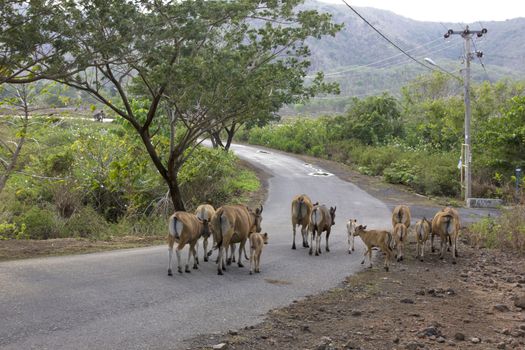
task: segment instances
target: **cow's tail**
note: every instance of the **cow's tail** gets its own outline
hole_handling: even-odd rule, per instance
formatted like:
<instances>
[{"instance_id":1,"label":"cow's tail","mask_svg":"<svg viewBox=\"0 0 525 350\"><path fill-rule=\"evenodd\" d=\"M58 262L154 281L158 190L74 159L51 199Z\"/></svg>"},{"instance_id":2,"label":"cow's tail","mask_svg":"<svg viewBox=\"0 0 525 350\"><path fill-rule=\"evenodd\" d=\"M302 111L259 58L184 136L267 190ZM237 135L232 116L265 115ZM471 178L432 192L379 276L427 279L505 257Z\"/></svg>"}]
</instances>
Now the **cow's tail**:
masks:
<instances>
[{"instance_id":1,"label":"cow's tail","mask_svg":"<svg viewBox=\"0 0 525 350\"><path fill-rule=\"evenodd\" d=\"M317 206L312 212L311 217L312 221L311 223L316 226L320 224L322 219L322 215L321 212Z\"/></svg>"},{"instance_id":2,"label":"cow's tail","mask_svg":"<svg viewBox=\"0 0 525 350\"><path fill-rule=\"evenodd\" d=\"M176 240L180 239L180 236L182 232L183 227L183 223L178 219L176 215L174 215L170 217L169 228L169 232Z\"/></svg>"},{"instance_id":3,"label":"cow's tail","mask_svg":"<svg viewBox=\"0 0 525 350\"><path fill-rule=\"evenodd\" d=\"M446 234L450 236L454 232L456 228L456 225L455 218L451 215L448 214L444 216L445 230Z\"/></svg>"},{"instance_id":4,"label":"cow's tail","mask_svg":"<svg viewBox=\"0 0 525 350\"><path fill-rule=\"evenodd\" d=\"M387 249L391 252L393 252L393 250L395 247L395 241L392 234L389 232L387 232L386 243Z\"/></svg>"}]
</instances>

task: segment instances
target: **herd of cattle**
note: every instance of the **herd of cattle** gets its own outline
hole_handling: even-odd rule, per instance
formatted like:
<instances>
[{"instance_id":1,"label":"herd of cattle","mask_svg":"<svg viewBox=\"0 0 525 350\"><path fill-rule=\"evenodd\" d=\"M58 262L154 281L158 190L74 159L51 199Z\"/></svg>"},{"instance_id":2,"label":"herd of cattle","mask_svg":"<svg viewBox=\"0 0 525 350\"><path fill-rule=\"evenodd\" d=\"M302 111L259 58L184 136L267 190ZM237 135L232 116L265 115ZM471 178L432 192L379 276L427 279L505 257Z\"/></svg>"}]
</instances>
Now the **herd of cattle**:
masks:
<instances>
[{"instance_id":1,"label":"herd of cattle","mask_svg":"<svg viewBox=\"0 0 525 350\"><path fill-rule=\"evenodd\" d=\"M176 211L169 219L168 249L169 253L168 275L172 276L172 259L174 243L177 243L176 251L178 267L178 272L182 274L181 250L189 244L189 250L184 272L190 272L189 263L193 255L193 269L197 269L199 262L197 251L199 238L203 238L204 260L205 262L216 248L219 252L216 262L218 266L218 274L222 275L228 265L235 261L236 244L239 243L237 264L243 268L242 256L250 260L250 274L260 272L260 257L264 244L268 244L268 233L261 234L262 206L254 210L242 205L226 205L215 210L209 203L198 206L195 213ZM361 264L369 257L369 266L372 267L372 248L379 248L385 255L384 267L388 272L390 260L394 254L398 261L402 261L411 223L411 215L409 207L402 205L397 205L392 214L392 230L368 230L366 225L358 224L356 219L348 219L347 226L349 253L354 252L354 236L360 237L367 248ZM303 194L293 198L291 208L291 216L293 231L292 249L295 249L296 227L300 225L304 248L309 248L309 254L321 255L321 234L325 232L326 243L325 250L329 252L329 239L331 228L335 223L336 207L329 207L313 203L307 195ZM414 230L417 243L417 256L423 262L425 242L431 237L431 249L434 253L434 236L439 236L441 243L440 260L450 244L452 251L452 261L455 265L457 255L456 244L460 226L459 213L454 208L446 207L436 213L430 221L424 218L416 222ZM250 258L246 256L245 245L249 240ZM208 240L212 236L214 246L208 250Z\"/></svg>"}]
</instances>

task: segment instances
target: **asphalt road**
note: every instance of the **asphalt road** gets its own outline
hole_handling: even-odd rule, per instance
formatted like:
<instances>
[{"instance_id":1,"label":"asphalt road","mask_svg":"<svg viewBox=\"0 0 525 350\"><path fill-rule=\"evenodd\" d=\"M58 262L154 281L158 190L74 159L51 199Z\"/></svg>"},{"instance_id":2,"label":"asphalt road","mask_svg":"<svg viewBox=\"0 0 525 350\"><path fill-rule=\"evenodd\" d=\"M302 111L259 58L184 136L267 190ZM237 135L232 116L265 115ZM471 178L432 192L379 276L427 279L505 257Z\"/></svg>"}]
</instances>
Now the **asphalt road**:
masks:
<instances>
[{"instance_id":1,"label":"asphalt road","mask_svg":"<svg viewBox=\"0 0 525 350\"><path fill-rule=\"evenodd\" d=\"M388 227L390 222L390 210L385 204L369 195L354 185L329 174L315 175L324 172L287 155L258 150L253 147L234 145L233 150L242 157L258 164L273 176L269 181L269 195L264 207L262 229L270 234L270 242L262 253L261 274L249 275L248 262L243 269L233 265L221 276L216 275L216 264L201 262L200 270L167 277L167 246L72 256L35 259L0 263L0 349L177 349L182 347L182 341L197 335L230 330L259 322L268 310L289 304L294 300L338 285L345 277L359 270L363 249L360 241L356 238L356 253L349 255L347 251L345 223L349 217L357 217L370 227ZM299 231L297 237L298 250L291 250L290 203L293 195L306 192L315 201L337 207L336 220L330 239L331 252L325 254L323 241L323 254L317 257L308 255L307 249L302 248Z\"/></svg>"}]
</instances>

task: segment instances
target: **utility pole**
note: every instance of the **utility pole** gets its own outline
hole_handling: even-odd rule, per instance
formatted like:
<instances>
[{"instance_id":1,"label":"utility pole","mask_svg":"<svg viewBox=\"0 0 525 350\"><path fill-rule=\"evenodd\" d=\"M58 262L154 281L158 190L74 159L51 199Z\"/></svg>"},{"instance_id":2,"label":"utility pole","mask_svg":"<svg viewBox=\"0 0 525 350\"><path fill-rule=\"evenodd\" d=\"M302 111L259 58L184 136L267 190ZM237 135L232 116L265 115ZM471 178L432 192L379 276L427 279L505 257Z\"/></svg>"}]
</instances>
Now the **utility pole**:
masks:
<instances>
[{"instance_id":1,"label":"utility pole","mask_svg":"<svg viewBox=\"0 0 525 350\"><path fill-rule=\"evenodd\" d=\"M480 38L487 33L487 29L483 28L482 30L476 31L470 30L467 25L464 31L454 31L450 28L444 35L444 37L449 39L450 35L456 34L461 35L465 42L464 46L465 50L464 89L465 117L465 121L464 128L465 136L461 151L461 181L465 202L468 208L470 205L469 198L471 198L472 189L471 170L472 159L471 148L470 126L471 122L470 89L470 63L474 56L475 55L480 58L484 55L481 51L471 52L471 42L473 34Z\"/></svg>"}]
</instances>

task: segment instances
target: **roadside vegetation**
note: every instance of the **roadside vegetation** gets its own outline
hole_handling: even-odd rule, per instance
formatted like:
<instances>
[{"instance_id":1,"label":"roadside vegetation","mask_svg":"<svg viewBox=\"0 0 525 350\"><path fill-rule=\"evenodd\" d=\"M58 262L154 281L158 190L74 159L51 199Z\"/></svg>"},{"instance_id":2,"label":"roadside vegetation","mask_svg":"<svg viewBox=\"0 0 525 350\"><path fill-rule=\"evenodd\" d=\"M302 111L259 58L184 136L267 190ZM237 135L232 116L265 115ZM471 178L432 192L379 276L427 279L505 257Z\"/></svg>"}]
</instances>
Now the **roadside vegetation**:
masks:
<instances>
[{"instance_id":1,"label":"roadside vegetation","mask_svg":"<svg viewBox=\"0 0 525 350\"><path fill-rule=\"evenodd\" d=\"M144 157L140 144L128 130L121 125L110 123L95 123L79 120L43 116L32 118L27 131L27 142L18 162L17 171L12 174L5 188L0 194L0 239L44 239L74 237L95 240L106 240L120 236L165 236L166 215L174 210L167 191L148 158ZM254 173L248 170L239 170L239 161L232 153L217 149L198 147L180 170L181 188L187 209L192 211L199 203L207 202L216 206L228 202L242 203L250 192L258 189L260 184ZM5 139L17 136L19 118L3 116L0 120L0 128Z\"/></svg>"},{"instance_id":2,"label":"roadside vegetation","mask_svg":"<svg viewBox=\"0 0 525 350\"><path fill-rule=\"evenodd\" d=\"M415 191L428 196L443 196L460 198L461 194L459 163L461 145L463 141L464 106L459 84L440 73L429 76L423 76L403 88L403 96L397 99L387 94L360 99L354 98L349 100L344 114L336 116L326 116L315 119L303 118L288 119L283 122L244 130L238 133L239 140L291 152L336 160L355 167L362 173L375 176L383 176L387 182L407 185ZM516 202L515 188L516 184L515 168L525 166L525 84L516 82L502 81L494 84L486 82L473 88L472 97L473 196L502 198L510 202ZM525 184L522 177L521 188Z\"/></svg>"}]
</instances>

